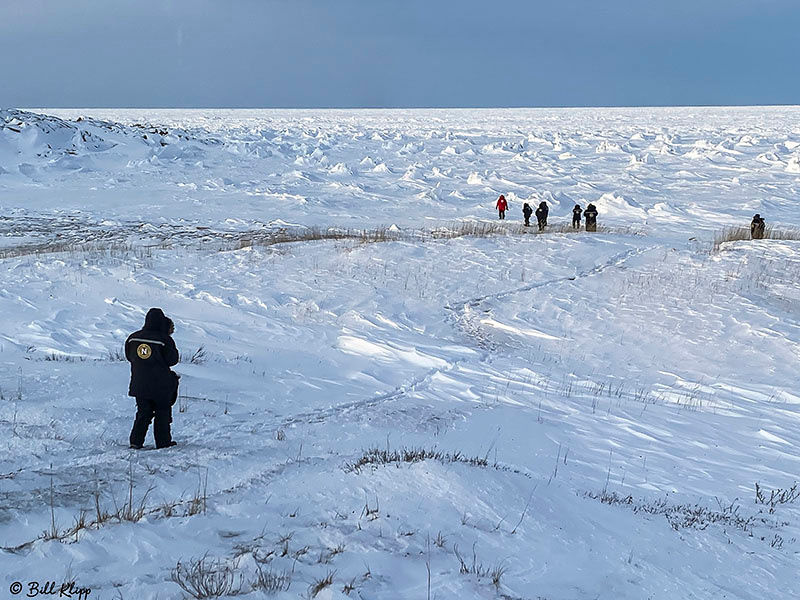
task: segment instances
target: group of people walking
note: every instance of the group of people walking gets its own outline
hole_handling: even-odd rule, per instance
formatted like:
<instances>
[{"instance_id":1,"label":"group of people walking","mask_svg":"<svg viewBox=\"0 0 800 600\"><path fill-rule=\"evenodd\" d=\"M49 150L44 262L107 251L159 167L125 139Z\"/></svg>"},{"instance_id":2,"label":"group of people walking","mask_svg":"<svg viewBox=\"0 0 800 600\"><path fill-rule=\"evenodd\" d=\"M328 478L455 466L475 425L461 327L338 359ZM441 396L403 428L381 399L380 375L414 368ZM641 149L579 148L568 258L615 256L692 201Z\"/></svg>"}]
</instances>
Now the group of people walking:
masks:
<instances>
[{"instance_id":1,"label":"group of people walking","mask_svg":"<svg viewBox=\"0 0 800 600\"><path fill-rule=\"evenodd\" d=\"M586 232L596 232L598 212L594 204L589 203L584 210L577 202L572 211L572 229L580 229L583 217ZM534 212L529 203L524 203L522 209L525 227L530 226L531 216L535 213L539 231L546 229L549 212L549 208L546 202L542 201ZM750 226L751 239L763 239L766 234L766 222L758 213L753 216ZM505 214L508 209L508 202L502 193L496 202L496 206L501 220L505 220Z\"/></svg>"},{"instance_id":2,"label":"group of people walking","mask_svg":"<svg viewBox=\"0 0 800 600\"><path fill-rule=\"evenodd\" d=\"M573 209L572 227L579 230L581 226L582 216L585 221L586 232L597 232L597 220L598 212L595 206L590 202L585 210L577 203ZM542 201L534 212L532 208L528 203L524 203L522 209L524 220L524 226L530 226L530 218L535 213L536 218L539 231L543 231L547 225L547 220L549 213L549 208L546 202ZM497 209L501 220L505 220L505 214L508 209L508 203L504 195L500 195L496 203L496 209Z\"/></svg>"}]
</instances>

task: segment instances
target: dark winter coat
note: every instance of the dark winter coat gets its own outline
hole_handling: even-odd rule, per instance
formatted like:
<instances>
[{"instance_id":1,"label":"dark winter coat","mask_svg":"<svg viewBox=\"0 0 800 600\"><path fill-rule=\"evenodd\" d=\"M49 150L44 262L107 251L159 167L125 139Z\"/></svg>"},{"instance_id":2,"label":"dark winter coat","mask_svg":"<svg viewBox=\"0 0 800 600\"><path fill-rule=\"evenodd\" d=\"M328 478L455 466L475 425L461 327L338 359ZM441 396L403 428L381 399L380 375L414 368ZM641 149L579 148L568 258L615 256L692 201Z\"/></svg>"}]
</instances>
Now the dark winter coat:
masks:
<instances>
[{"instance_id":1,"label":"dark winter coat","mask_svg":"<svg viewBox=\"0 0 800 600\"><path fill-rule=\"evenodd\" d=\"M581 219L581 215L583 211L580 205L576 205L573 209L572 214L573 212L573 221L578 221L578 223Z\"/></svg>"},{"instance_id":2,"label":"dark winter coat","mask_svg":"<svg viewBox=\"0 0 800 600\"><path fill-rule=\"evenodd\" d=\"M169 334L171 322L164 314L161 309L151 308L148 312L142 329L130 335L125 343L125 356L131 364L131 378L128 395L140 398L147 398L157 401L172 401L177 390L178 376L169 369L179 362L179 354L174 342Z\"/></svg>"},{"instance_id":3,"label":"dark winter coat","mask_svg":"<svg viewBox=\"0 0 800 600\"><path fill-rule=\"evenodd\" d=\"M756 214L753 219L751 223L751 239L763 239L765 232L765 220L758 214Z\"/></svg>"},{"instance_id":4,"label":"dark winter coat","mask_svg":"<svg viewBox=\"0 0 800 600\"><path fill-rule=\"evenodd\" d=\"M536 210L535 214L536 214L537 219L540 223L545 221L546 223L549 212L549 208L543 201Z\"/></svg>"},{"instance_id":5,"label":"dark winter coat","mask_svg":"<svg viewBox=\"0 0 800 600\"><path fill-rule=\"evenodd\" d=\"M526 220L530 218L533 213L533 209L531 208L529 204L525 203L523 209L523 214Z\"/></svg>"},{"instance_id":6,"label":"dark winter coat","mask_svg":"<svg viewBox=\"0 0 800 600\"><path fill-rule=\"evenodd\" d=\"M596 208L593 204L589 204L584 212L584 217L586 221L587 225L596 224L596 220L598 215L598 212Z\"/></svg>"}]
</instances>

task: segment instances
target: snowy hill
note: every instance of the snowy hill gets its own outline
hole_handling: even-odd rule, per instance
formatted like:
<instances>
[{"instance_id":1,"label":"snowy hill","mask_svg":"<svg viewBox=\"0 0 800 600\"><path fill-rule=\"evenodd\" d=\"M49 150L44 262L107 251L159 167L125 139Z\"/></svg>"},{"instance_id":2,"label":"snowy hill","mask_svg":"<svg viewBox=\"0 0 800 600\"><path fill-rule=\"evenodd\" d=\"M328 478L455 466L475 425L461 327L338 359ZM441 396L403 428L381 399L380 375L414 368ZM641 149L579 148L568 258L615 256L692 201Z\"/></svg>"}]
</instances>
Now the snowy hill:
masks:
<instances>
[{"instance_id":1,"label":"snowy hill","mask_svg":"<svg viewBox=\"0 0 800 600\"><path fill-rule=\"evenodd\" d=\"M74 580L94 598L274 597L283 598L731 599L796 598L800 527L798 362L800 358L800 219L797 211L800 108L450 111L0 111L0 432L0 569L11 583ZM154 305L175 319L181 387L173 424L177 448L133 451L126 445L134 412L121 345ZM724 226L746 225L756 211L791 238L713 243ZM575 202L598 206L601 232L563 231ZM550 232L538 234L520 227L522 202L550 204ZM493 204L501 192L511 201L508 221L499 226Z\"/></svg>"}]
</instances>

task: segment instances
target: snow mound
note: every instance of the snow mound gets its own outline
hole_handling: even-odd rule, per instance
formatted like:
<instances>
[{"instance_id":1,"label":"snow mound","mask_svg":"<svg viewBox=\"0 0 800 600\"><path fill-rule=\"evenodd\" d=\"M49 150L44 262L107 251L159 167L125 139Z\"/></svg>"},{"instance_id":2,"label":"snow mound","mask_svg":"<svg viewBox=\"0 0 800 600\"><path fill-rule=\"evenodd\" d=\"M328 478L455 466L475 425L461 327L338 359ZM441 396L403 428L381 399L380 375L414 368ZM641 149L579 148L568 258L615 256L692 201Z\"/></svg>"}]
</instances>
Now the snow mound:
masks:
<instances>
[{"instance_id":1,"label":"snow mound","mask_svg":"<svg viewBox=\"0 0 800 600\"><path fill-rule=\"evenodd\" d=\"M210 140L196 139L184 130L148 126L140 124L127 125L82 117L70 120L18 110L0 110L0 166L7 172L18 172L30 177L36 171L84 171L93 170L99 158L119 167L143 161L155 162L159 160L195 162L204 156L204 145L213 145L217 143Z\"/></svg>"},{"instance_id":2,"label":"snow mound","mask_svg":"<svg viewBox=\"0 0 800 600\"><path fill-rule=\"evenodd\" d=\"M781 164L783 162L777 154L773 152L760 153L756 158L757 161L767 164Z\"/></svg>"},{"instance_id":3,"label":"snow mound","mask_svg":"<svg viewBox=\"0 0 800 600\"><path fill-rule=\"evenodd\" d=\"M791 141L786 139L785 141L775 144L774 147L777 152L784 154L793 152L800 144L800 143Z\"/></svg>"},{"instance_id":4,"label":"snow mound","mask_svg":"<svg viewBox=\"0 0 800 600\"><path fill-rule=\"evenodd\" d=\"M328 174L339 176L351 176L355 173L343 163L338 163L328 170Z\"/></svg>"},{"instance_id":5,"label":"snow mound","mask_svg":"<svg viewBox=\"0 0 800 600\"><path fill-rule=\"evenodd\" d=\"M616 217L623 217L639 219L645 219L647 215L645 210L635 201L612 192L604 194L597 200L594 203L601 215Z\"/></svg>"},{"instance_id":6,"label":"snow mound","mask_svg":"<svg viewBox=\"0 0 800 600\"><path fill-rule=\"evenodd\" d=\"M540 192L536 192L526 199L523 200L534 207L543 201L547 203L552 213L559 213L564 212L564 214L572 210L575 203L574 199L570 196L562 192L555 192L547 190Z\"/></svg>"},{"instance_id":7,"label":"snow mound","mask_svg":"<svg viewBox=\"0 0 800 600\"><path fill-rule=\"evenodd\" d=\"M630 156L629 165L634 166L649 164L655 164L655 160L653 156L649 153L643 153L645 154L637 155L633 154Z\"/></svg>"},{"instance_id":8,"label":"snow mound","mask_svg":"<svg viewBox=\"0 0 800 600\"><path fill-rule=\"evenodd\" d=\"M595 152L599 154L608 153L624 153L624 151L619 144L605 140L596 145Z\"/></svg>"}]
</instances>

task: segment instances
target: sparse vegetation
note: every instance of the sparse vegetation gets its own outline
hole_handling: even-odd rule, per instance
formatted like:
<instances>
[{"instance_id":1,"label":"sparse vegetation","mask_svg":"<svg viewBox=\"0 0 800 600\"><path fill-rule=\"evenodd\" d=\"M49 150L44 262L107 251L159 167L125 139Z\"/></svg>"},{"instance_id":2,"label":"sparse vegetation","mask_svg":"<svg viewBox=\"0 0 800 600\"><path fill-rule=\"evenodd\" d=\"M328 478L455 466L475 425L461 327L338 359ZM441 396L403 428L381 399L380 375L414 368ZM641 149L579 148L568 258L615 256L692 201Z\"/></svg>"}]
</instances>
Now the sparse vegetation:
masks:
<instances>
[{"instance_id":1,"label":"sparse vegetation","mask_svg":"<svg viewBox=\"0 0 800 600\"><path fill-rule=\"evenodd\" d=\"M798 483L794 482L792 486L786 489L778 488L769 491L768 497L767 492L757 481L755 487L755 503L768 506L770 515L774 513L777 506L783 504L793 503L800 498L800 489L798 489Z\"/></svg>"},{"instance_id":2,"label":"sparse vegetation","mask_svg":"<svg viewBox=\"0 0 800 600\"><path fill-rule=\"evenodd\" d=\"M369 466L375 467L389 464L412 463L428 460L436 460L443 463L462 463L474 466L485 467L490 465L487 457L469 457L458 451L451 453L434 449L416 448L403 448L399 450L393 450L370 447L355 462L345 464L344 468L345 472L360 472L364 467Z\"/></svg>"},{"instance_id":3,"label":"sparse vegetation","mask_svg":"<svg viewBox=\"0 0 800 600\"><path fill-rule=\"evenodd\" d=\"M356 589L356 582L355 584L356 579L354 578L349 582L344 584L342 591L345 595L349 595L350 593Z\"/></svg>"},{"instance_id":4,"label":"sparse vegetation","mask_svg":"<svg viewBox=\"0 0 800 600\"><path fill-rule=\"evenodd\" d=\"M71 241L57 241L11 246L0 249L0 259L14 258L26 256L42 256L52 254L63 253L73 256L80 256L94 263L102 261L122 262L133 257L140 260L148 260L152 258L153 247L162 247L161 244L151 245L136 245L125 243L94 241L83 241L73 240ZM91 232L86 231L81 233L88 237L92 237Z\"/></svg>"},{"instance_id":5,"label":"sparse vegetation","mask_svg":"<svg viewBox=\"0 0 800 600\"><path fill-rule=\"evenodd\" d=\"M101 499L103 495L99 479L95 472L95 484L92 493L92 509L80 509L77 516L73 517L73 525L61 530L56 523L54 500L55 494L52 476L50 483L50 527L41 533L39 538L45 541L56 540L64 542L72 539L76 542L81 531L99 528L111 522L121 523L126 522L136 523L148 515L164 518L185 517L203 514L207 511L207 474L199 479L198 487L189 499L167 500L156 506L150 506L148 500L155 487L150 486L138 500L134 494L135 484L132 461L129 465L127 490L123 502L119 504L113 492L109 493L114 509L108 512L102 505ZM94 518L88 518L91 513Z\"/></svg>"},{"instance_id":6,"label":"sparse vegetation","mask_svg":"<svg viewBox=\"0 0 800 600\"><path fill-rule=\"evenodd\" d=\"M129 462L129 476L127 497L121 506L117 504L115 496L112 493L112 500L115 507L115 511L112 516L121 522L123 521L136 522L140 521L147 512L146 504L148 496L154 489L151 485L138 502L134 502L134 496L133 492L135 485L133 471L133 463L131 459Z\"/></svg>"},{"instance_id":7,"label":"sparse vegetation","mask_svg":"<svg viewBox=\"0 0 800 600\"><path fill-rule=\"evenodd\" d=\"M476 544L473 544L472 551L472 561L469 565L460 554L457 545L453 545L453 551L459 563L459 572L462 574L474 575L479 579L490 578L493 585L499 589L502 578L507 570L502 561L491 566L486 566L481 562L478 561L476 551Z\"/></svg>"},{"instance_id":8,"label":"sparse vegetation","mask_svg":"<svg viewBox=\"0 0 800 600\"><path fill-rule=\"evenodd\" d=\"M202 477L198 472L198 486L189 501L186 513L188 517L197 514L205 514L207 509L207 500L208 470L206 469L205 477Z\"/></svg>"},{"instance_id":9,"label":"sparse vegetation","mask_svg":"<svg viewBox=\"0 0 800 600\"><path fill-rule=\"evenodd\" d=\"M261 564L258 564L254 579L251 585L252 589L256 591L260 591L270 595L283 591L288 591L291 585L292 579L291 573L286 571L276 571L272 569L264 569Z\"/></svg>"},{"instance_id":10,"label":"sparse vegetation","mask_svg":"<svg viewBox=\"0 0 800 600\"><path fill-rule=\"evenodd\" d=\"M713 246L713 252L718 252L722 249L722 245L728 242L742 241L751 239L750 227L741 226L739 227L727 227L714 235ZM765 230L763 239L781 240L800 241L800 230L796 229L776 229L774 226L768 225Z\"/></svg>"},{"instance_id":11,"label":"sparse vegetation","mask_svg":"<svg viewBox=\"0 0 800 600\"><path fill-rule=\"evenodd\" d=\"M339 554L343 553L345 551L345 547L344 543L341 543L336 546L332 548L323 549L320 553L318 563L324 564L328 564L333 558Z\"/></svg>"},{"instance_id":12,"label":"sparse vegetation","mask_svg":"<svg viewBox=\"0 0 800 600\"><path fill-rule=\"evenodd\" d=\"M366 500L360 516L361 518L365 517L370 521L376 520L380 515L380 508L377 496L376 498L374 507L370 507L369 501L367 498Z\"/></svg>"},{"instance_id":13,"label":"sparse vegetation","mask_svg":"<svg viewBox=\"0 0 800 600\"><path fill-rule=\"evenodd\" d=\"M332 585L336 572L337 571L328 571L325 577L316 580L310 585L309 590L309 596L314 599L318 594L326 588Z\"/></svg>"},{"instance_id":14,"label":"sparse vegetation","mask_svg":"<svg viewBox=\"0 0 800 600\"><path fill-rule=\"evenodd\" d=\"M281 547L280 555L278 556L284 557L289 555L289 542L293 536L293 532L289 532L291 533L281 535L278 541L278 543Z\"/></svg>"},{"instance_id":15,"label":"sparse vegetation","mask_svg":"<svg viewBox=\"0 0 800 600\"><path fill-rule=\"evenodd\" d=\"M495 221L462 221L426 230L401 229L394 227L380 226L371 230L365 230L342 228L300 227L291 229L287 228L258 232L243 232L232 246L233 250L257 246L269 246L288 243L329 240L352 240L361 244L404 241L422 243L433 240L457 239L463 237L486 237L502 235L535 235L579 233L583 230L574 230L568 222L548 226L543 232L534 227L526 227L517 223L507 223ZM632 227L615 228L598 226L597 233L615 233L623 235L635 235L639 233Z\"/></svg>"},{"instance_id":16,"label":"sparse vegetation","mask_svg":"<svg viewBox=\"0 0 800 600\"><path fill-rule=\"evenodd\" d=\"M202 364L206 362L207 358L207 352L204 346L202 344L198 349L194 351L189 360L190 364Z\"/></svg>"},{"instance_id":17,"label":"sparse vegetation","mask_svg":"<svg viewBox=\"0 0 800 600\"><path fill-rule=\"evenodd\" d=\"M108 361L117 362L123 362L127 360L124 353L118 349L113 350L108 350L106 357Z\"/></svg>"},{"instance_id":18,"label":"sparse vegetation","mask_svg":"<svg viewBox=\"0 0 800 600\"><path fill-rule=\"evenodd\" d=\"M243 575L238 572L238 563L229 564L221 561L213 561L204 556L184 564L179 561L171 574L171 579L193 598L200 600L241 594L243 586Z\"/></svg>"},{"instance_id":19,"label":"sparse vegetation","mask_svg":"<svg viewBox=\"0 0 800 600\"><path fill-rule=\"evenodd\" d=\"M439 531L436 537L433 541L434 545L440 548L445 548L446 544L447 541L445 536L443 535L441 531Z\"/></svg>"},{"instance_id":20,"label":"sparse vegetation","mask_svg":"<svg viewBox=\"0 0 800 600\"><path fill-rule=\"evenodd\" d=\"M750 533L756 525L770 526L774 524L756 514L747 516L740 514L740 506L735 502L728 505L719 504L718 510L710 509L699 504L670 504L666 498L653 500L635 500L632 495L622 496L612 491L597 492L586 492L585 496L609 505L618 505L631 507L634 513L641 514L664 515L672 528L676 531L684 529L696 529L703 530L713 524L719 524Z\"/></svg>"},{"instance_id":21,"label":"sparse vegetation","mask_svg":"<svg viewBox=\"0 0 800 600\"><path fill-rule=\"evenodd\" d=\"M44 356L44 361L53 362L85 362L86 357L67 354L63 353L55 352L50 352Z\"/></svg>"}]
</instances>

